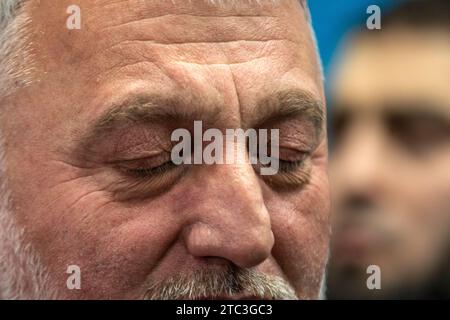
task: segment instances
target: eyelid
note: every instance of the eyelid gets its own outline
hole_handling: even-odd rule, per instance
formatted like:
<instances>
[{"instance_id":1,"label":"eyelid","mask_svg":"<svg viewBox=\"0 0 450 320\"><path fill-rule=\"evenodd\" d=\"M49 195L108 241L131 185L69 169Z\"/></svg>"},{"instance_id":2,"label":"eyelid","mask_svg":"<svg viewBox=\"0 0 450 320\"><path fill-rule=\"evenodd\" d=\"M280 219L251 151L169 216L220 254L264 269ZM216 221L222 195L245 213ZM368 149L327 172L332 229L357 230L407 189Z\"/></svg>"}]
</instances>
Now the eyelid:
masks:
<instances>
[{"instance_id":1,"label":"eyelid","mask_svg":"<svg viewBox=\"0 0 450 320\"><path fill-rule=\"evenodd\" d=\"M279 169L277 174L269 176L263 176L263 179L268 186L280 191L285 191L294 190L302 187L308 183L311 177L311 172L312 166L311 161L311 157L314 150L305 150L301 151L298 149L287 148L291 153L295 153L295 155L289 158L293 160L286 160L286 154L280 150L279 161ZM283 151L287 151L285 147Z\"/></svg>"},{"instance_id":2,"label":"eyelid","mask_svg":"<svg viewBox=\"0 0 450 320\"><path fill-rule=\"evenodd\" d=\"M173 164L170 160L156 166L150 167L144 167L128 168L116 166L116 170L120 172L121 177L115 185L113 192L116 199L123 201L135 199L145 199L156 195L166 191L178 181L183 176L186 171L184 166ZM160 167L162 171L158 171Z\"/></svg>"},{"instance_id":3,"label":"eyelid","mask_svg":"<svg viewBox=\"0 0 450 320\"><path fill-rule=\"evenodd\" d=\"M142 200L158 195L168 190L184 175L185 171L182 166L175 166L172 170L168 170L163 174L157 174L147 177L134 177L128 176L128 178L121 178L114 186L113 195L119 201Z\"/></svg>"},{"instance_id":4,"label":"eyelid","mask_svg":"<svg viewBox=\"0 0 450 320\"><path fill-rule=\"evenodd\" d=\"M159 176L161 177L168 172L178 168L171 160L170 155L166 153L160 153L158 156L141 158L116 162L113 167L124 176L130 178L151 180Z\"/></svg>"},{"instance_id":5,"label":"eyelid","mask_svg":"<svg viewBox=\"0 0 450 320\"><path fill-rule=\"evenodd\" d=\"M134 175L138 178L149 178L166 173L167 172L178 167L178 166L171 161L168 161L158 166L150 167L146 167L131 169L125 169L123 170L129 174Z\"/></svg>"},{"instance_id":6,"label":"eyelid","mask_svg":"<svg viewBox=\"0 0 450 320\"><path fill-rule=\"evenodd\" d=\"M137 161L142 161L148 159L157 159L166 155L171 153L169 153L165 151L157 150L158 151L152 150L154 151L144 151L137 154L131 155L133 156L120 157L120 156L111 161L107 161L107 163L112 164L120 164L129 163Z\"/></svg>"},{"instance_id":7,"label":"eyelid","mask_svg":"<svg viewBox=\"0 0 450 320\"><path fill-rule=\"evenodd\" d=\"M311 155L312 151L313 150L306 149L304 150L296 149L281 147L279 151L279 157L277 157L281 160L293 162L298 161L302 161L307 157Z\"/></svg>"},{"instance_id":8,"label":"eyelid","mask_svg":"<svg viewBox=\"0 0 450 320\"><path fill-rule=\"evenodd\" d=\"M298 139L291 137L281 137L280 135L280 141L279 145L280 149L284 149L289 150L300 152L305 152L309 151L310 152L314 150L319 143L320 139L312 138Z\"/></svg>"}]
</instances>

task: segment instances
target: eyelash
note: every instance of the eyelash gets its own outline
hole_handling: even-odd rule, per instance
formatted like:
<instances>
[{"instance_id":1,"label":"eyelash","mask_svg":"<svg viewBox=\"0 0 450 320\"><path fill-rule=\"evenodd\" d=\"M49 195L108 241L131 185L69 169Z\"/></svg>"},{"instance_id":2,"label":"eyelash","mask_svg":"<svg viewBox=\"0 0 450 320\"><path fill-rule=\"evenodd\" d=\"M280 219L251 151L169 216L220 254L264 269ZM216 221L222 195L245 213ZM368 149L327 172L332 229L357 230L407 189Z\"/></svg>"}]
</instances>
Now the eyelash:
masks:
<instances>
[{"instance_id":1,"label":"eyelash","mask_svg":"<svg viewBox=\"0 0 450 320\"><path fill-rule=\"evenodd\" d=\"M169 161L157 167L150 168L128 169L125 171L128 173L139 178L147 178L152 176L164 174L164 173L177 167L172 161ZM302 160L290 161L279 159L279 169L281 173L288 173L296 170L301 167L304 162L304 158L300 159Z\"/></svg>"},{"instance_id":2,"label":"eyelash","mask_svg":"<svg viewBox=\"0 0 450 320\"><path fill-rule=\"evenodd\" d=\"M280 172L287 173L294 171L298 169L303 165L305 158L304 156L302 159L294 161L290 161L279 159L279 168Z\"/></svg>"},{"instance_id":3,"label":"eyelash","mask_svg":"<svg viewBox=\"0 0 450 320\"><path fill-rule=\"evenodd\" d=\"M177 167L178 166L171 161L168 161L159 166L151 168L128 169L125 169L127 173L137 177L140 178L147 178L153 176L160 175Z\"/></svg>"}]
</instances>

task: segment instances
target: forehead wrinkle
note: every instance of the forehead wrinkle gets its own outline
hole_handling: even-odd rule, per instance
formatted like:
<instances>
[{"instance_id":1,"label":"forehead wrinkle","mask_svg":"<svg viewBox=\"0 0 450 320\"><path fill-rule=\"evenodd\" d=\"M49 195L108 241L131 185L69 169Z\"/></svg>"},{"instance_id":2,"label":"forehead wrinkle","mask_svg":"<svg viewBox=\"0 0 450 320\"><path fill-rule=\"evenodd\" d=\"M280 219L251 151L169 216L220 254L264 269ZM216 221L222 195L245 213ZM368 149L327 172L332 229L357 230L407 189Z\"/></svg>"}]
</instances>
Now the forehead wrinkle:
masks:
<instances>
[{"instance_id":1,"label":"forehead wrinkle","mask_svg":"<svg viewBox=\"0 0 450 320\"><path fill-rule=\"evenodd\" d=\"M132 17L139 19L168 16L169 15L188 15L200 17L216 17L239 16L245 17L264 16L271 16L272 11L281 6L282 1L263 0L229 1L211 1L207 0L173 1L169 0L165 1L135 1L123 0L110 3L110 1L96 2L96 7L102 11L102 16L118 8L129 9L131 5L135 9L128 13L124 12L121 23L125 23L133 21ZM106 27L108 21L104 20L105 24ZM94 15L92 19L99 18ZM136 18L137 12L139 14Z\"/></svg>"},{"instance_id":2,"label":"forehead wrinkle","mask_svg":"<svg viewBox=\"0 0 450 320\"><path fill-rule=\"evenodd\" d=\"M133 24L134 23L139 23L146 22L149 20L158 20L164 18L170 19L171 18L175 19L186 18L195 18L200 21L203 20L207 21L211 19L211 18L215 19L226 18L235 18L254 19L256 20L260 18L276 18L278 17L273 15L253 14L240 14L226 15L222 14L212 15L207 15L188 13L174 14L176 13L166 14L154 15L146 16L145 18L139 19L138 18L131 20L105 26L100 30L108 30L113 29L117 27L125 27Z\"/></svg>"},{"instance_id":3,"label":"forehead wrinkle","mask_svg":"<svg viewBox=\"0 0 450 320\"><path fill-rule=\"evenodd\" d=\"M165 45L174 45L235 43L244 41L249 42L260 43L277 40L284 40L296 43L301 42L297 30L284 24L279 20L264 20L252 18L242 19L229 19L222 21L215 19L180 19L177 17L172 20L168 19L160 21L155 18L135 21L132 25L121 25L102 30L100 30L100 35L116 34L110 39L101 35L99 39L106 38L104 45L110 48L116 45L121 45L125 42L129 42Z\"/></svg>"},{"instance_id":4,"label":"forehead wrinkle","mask_svg":"<svg viewBox=\"0 0 450 320\"><path fill-rule=\"evenodd\" d=\"M160 44L153 41L133 40L125 40L118 44L113 45L107 49L102 51L100 55L96 52L84 58L84 61L93 63L97 60L101 59L105 62L104 55L107 54L115 59L107 67L109 70L104 73L117 73L117 69L123 67L129 67L133 64L150 63L163 74L170 77L164 67L160 65L165 57L170 57L175 62L171 65L223 66L238 65L245 64L274 57L277 54L283 53L284 55L288 54L287 50L292 48L290 52L294 53L299 44L286 39L279 40L268 40L264 41L256 40L251 41L243 40L238 40L227 42L208 43L204 42L192 43ZM127 61L120 60L126 51ZM203 54L206 50L210 53L206 56Z\"/></svg>"},{"instance_id":5,"label":"forehead wrinkle","mask_svg":"<svg viewBox=\"0 0 450 320\"><path fill-rule=\"evenodd\" d=\"M214 5L214 15L207 10L203 15L204 6L191 4L185 8L185 2L172 8L169 4L162 6L160 1L152 2L147 2L143 5L138 5L133 11L128 8L134 4L124 1L124 10L118 10L115 2L113 8L105 9L101 7L97 10L93 10L89 17L85 18L86 24L96 24L95 30L101 34L106 29L110 29L116 33L115 38L120 37L119 27L125 30L127 35L130 31L137 32L138 27L143 30L136 40L153 40L160 43L166 43L197 42L199 37L197 32L201 32L201 41L216 41L222 37L225 42L237 38L250 38L247 40L254 40L262 34L266 37L277 39L286 36L290 29L290 25L282 23L287 13L288 9L280 6L281 10L277 10L278 6L273 7L273 12L269 9L254 9L265 6L250 5L244 13L238 10L230 13L220 6ZM149 38L149 32L144 30L152 30L157 31ZM247 23L247 28L241 32L242 23ZM277 23L273 23L274 20L283 24L277 27ZM106 15L110 19L103 19ZM249 31L248 26L253 26ZM294 38L291 34L288 38ZM102 18L98 17L101 12ZM235 28L236 24L240 28ZM201 3L205 1L196 1Z\"/></svg>"},{"instance_id":6,"label":"forehead wrinkle","mask_svg":"<svg viewBox=\"0 0 450 320\"><path fill-rule=\"evenodd\" d=\"M133 62L140 58L157 62L168 54L178 60L192 62L218 64L224 63L220 49L229 48L228 53L235 55L240 54L232 61L237 63L244 61L241 57L250 54L254 55L264 51L272 52L277 49L301 44L296 28L289 27L283 20L272 21L259 19L254 20L244 19L237 21L217 21L209 19L203 20L166 20L152 21L148 18L144 22L138 21L132 26L104 31L96 30L97 35L92 37L92 50L85 50L85 41L76 45L80 55L80 61L87 62L94 64L97 60L103 64L109 61L113 67L123 64L123 57L126 53L128 61ZM120 17L113 16L113 21ZM209 54L204 56L205 49ZM194 25L193 29L187 25Z\"/></svg>"}]
</instances>

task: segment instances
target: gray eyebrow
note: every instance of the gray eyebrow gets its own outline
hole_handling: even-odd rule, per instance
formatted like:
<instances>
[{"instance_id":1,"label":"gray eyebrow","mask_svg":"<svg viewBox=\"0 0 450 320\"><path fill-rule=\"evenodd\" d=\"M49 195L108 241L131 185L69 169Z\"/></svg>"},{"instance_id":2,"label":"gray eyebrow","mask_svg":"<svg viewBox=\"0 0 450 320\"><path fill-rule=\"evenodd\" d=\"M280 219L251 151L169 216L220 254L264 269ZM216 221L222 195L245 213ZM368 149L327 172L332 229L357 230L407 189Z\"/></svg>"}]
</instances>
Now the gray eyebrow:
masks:
<instances>
[{"instance_id":1,"label":"gray eyebrow","mask_svg":"<svg viewBox=\"0 0 450 320\"><path fill-rule=\"evenodd\" d=\"M169 97L164 97L157 95L132 95L117 103L111 105L104 109L108 110L99 117L91 127L93 134L98 134L112 129L118 125L125 123L143 123L160 120L176 121L197 120L204 120L210 122L216 122L225 109L223 105L216 102L213 103L207 99L200 99L199 101L189 100L185 98Z\"/></svg>"},{"instance_id":2,"label":"gray eyebrow","mask_svg":"<svg viewBox=\"0 0 450 320\"><path fill-rule=\"evenodd\" d=\"M100 116L95 122L92 127L96 133L113 128L117 123L128 122L148 122L154 120L187 120L191 119L200 120L209 120L209 122L215 122L226 109L222 102L205 99L191 99L172 97L164 97L156 95L131 95L117 103L113 104L106 108L107 111ZM298 89L292 89L268 94L265 98L261 99L256 107L258 110L252 110L253 114L249 116L254 124L261 124L275 118L285 118L299 116L303 116L318 124L322 124L325 117L324 107L321 101L317 99L310 93L304 90Z\"/></svg>"},{"instance_id":3,"label":"gray eyebrow","mask_svg":"<svg viewBox=\"0 0 450 320\"><path fill-rule=\"evenodd\" d=\"M222 102L208 98L198 99L188 99L184 97L166 97L158 95L151 95L141 94L129 96L105 108L107 110L89 125L87 131L79 141L82 148L87 150L100 137L124 125L136 123L149 123L159 121L175 124L188 121L201 120L213 126L219 120L227 109ZM258 127L263 126L268 122L302 118L313 123L319 136L322 130L325 116L324 107L320 101L314 98L312 94L304 90L296 89L272 93L258 103L248 116L250 120L246 123L242 123L242 127Z\"/></svg>"},{"instance_id":4,"label":"gray eyebrow","mask_svg":"<svg viewBox=\"0 0 450 320\"><path fill-rule=\"evenodd\" d=\"M197 99L184 97L170 97L152 94L132 94L123 98L116 102L103 107L106 111L85 126L84 132L77 134L74 142L76 143L75 152L81 156L88 150L91 150L100 137L104 137L109 133L121 127L139 123L166 122L174 124L191 120L203 120L208 123L215 123L219 118L225 109L222 104L217 103L210 98Z\"/></svg>"},{"instance_id":5,"label":"gray eyebrow","mask_svg":"<svg viewBox=\"0 0 450 320\"><path fill-rule=\"evenodd\" d=\"M324 103L309 92L301 89L292 89L270 94L259 102L258 109L256 122L262 124L270 121L279 120L287 120L297 118L301 118L311 122L317 130L318 134L320 134L323 128L326 116Z\"/></svg>"}]
</instances>

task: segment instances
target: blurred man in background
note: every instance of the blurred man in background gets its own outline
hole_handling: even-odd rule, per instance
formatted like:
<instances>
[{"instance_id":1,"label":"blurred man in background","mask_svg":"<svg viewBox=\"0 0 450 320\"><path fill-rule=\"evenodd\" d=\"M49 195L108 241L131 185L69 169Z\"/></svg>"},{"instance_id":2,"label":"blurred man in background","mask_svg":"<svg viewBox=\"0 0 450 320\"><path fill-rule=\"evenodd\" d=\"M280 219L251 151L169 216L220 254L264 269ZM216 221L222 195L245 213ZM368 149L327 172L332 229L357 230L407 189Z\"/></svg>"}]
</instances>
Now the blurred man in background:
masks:
<instances>
[{"instance_id":1,"label":"blurred man in background","mask_svg":"<svg viewBox=\"0 0 450 320\"><path fill-rule=\"evenodd\" d=\"M381 30L364 32L352 37L334 78L332 94L333 139L334 151L331 164L331 177L334 202L334 234L328 284L328 298L448 298L450 294L449 268L450 224L450 1L407 1L388 16L383 16ZM370 290L367 285L367 267L377 265L381 272L381 289Z\"/></svg>"}]
</instances>

